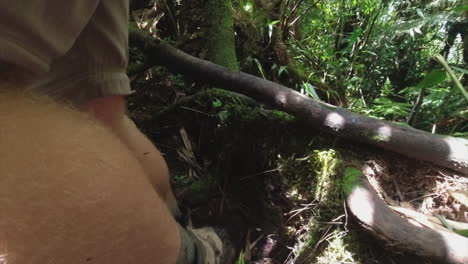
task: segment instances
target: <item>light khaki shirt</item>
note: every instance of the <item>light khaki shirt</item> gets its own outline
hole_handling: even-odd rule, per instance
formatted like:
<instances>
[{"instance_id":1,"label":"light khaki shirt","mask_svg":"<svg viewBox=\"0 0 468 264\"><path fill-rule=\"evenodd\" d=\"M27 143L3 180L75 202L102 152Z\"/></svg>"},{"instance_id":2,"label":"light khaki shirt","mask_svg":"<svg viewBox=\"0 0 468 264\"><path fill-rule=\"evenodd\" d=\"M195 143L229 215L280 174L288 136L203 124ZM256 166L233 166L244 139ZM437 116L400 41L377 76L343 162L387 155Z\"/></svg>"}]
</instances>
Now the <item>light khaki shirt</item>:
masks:
<instances>
[{"instance_id":1,"label":"light khaki shirt","mask_svg":"<svg viewBox=\"0 0 468 264\"><path fill-rule=\"evenodd\" d=\"M17 76L27 83L27 89L41 91L59 99L67 100L77 104L82 103L94 97L110 95L126 95L131 93L129 80L126 74L126 69L128 61L128 20L129 4L127 0L0 0L0 65L0 70L15 71Z\"/></svg>"}]
</instances>

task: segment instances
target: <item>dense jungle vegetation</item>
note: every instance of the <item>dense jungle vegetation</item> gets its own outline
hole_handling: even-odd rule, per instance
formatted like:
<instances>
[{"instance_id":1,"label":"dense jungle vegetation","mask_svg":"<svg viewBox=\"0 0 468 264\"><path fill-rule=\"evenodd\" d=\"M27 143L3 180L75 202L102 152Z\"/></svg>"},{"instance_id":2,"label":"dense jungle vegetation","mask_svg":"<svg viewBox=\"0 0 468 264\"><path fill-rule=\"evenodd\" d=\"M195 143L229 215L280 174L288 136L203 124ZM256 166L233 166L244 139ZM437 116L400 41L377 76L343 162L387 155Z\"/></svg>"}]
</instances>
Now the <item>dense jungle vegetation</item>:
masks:
<instances>
[{"instance_id":1,"label":"dense jungle vegetation","mask_svg":"<svg viewBox=\"0 0 468 264\"><path fill-rule=\"evenodd\" d=\"M130 115L164 153L169 164L178 199L185 208L187 221L194 225L217 225L228 229L239 251L237 263L431 263L438 261L460 263L468 259L468 248L457 248L453 245L468 246L468 160L468 0L133 0L131 4L130 32L144 32L147 42L130 41L130 58L129 73L135 93L130 99ZM226 67L217 69L210 64L174 59L187 54ZM355 194L362 187L376 197L370 198ZM359 214L360 210L374 212L370 220ZM186 53L167 49L168 44ZM276 91L270 82L282 85ZM230 75L222 71L251 75Z\"/></svg>"}]
</instances>

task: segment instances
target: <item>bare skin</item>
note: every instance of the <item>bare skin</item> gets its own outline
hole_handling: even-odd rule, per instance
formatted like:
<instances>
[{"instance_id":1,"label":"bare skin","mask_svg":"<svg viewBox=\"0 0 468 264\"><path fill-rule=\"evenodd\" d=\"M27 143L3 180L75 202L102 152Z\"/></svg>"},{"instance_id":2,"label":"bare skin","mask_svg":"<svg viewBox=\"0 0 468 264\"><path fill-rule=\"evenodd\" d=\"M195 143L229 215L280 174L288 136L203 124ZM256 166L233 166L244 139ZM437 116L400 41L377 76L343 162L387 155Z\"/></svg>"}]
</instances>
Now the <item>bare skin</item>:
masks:
<instances>
[{"instance_id":1,"label":"bare skin","mask_svg":"<svg viewBox=\"0 0 468 264\"><path fill-rule=\"evenodd\" d=\"M180 239L177 225L164 201L153 188L140 161L122 140L99 122L87 115L43 97L0 92L0 262L19 264L36 263L175 263L178 255ZM168 178L167 171L161 169L154 177ZM160 168L166 166L159 163Z\"/></svg>"},{"instance_id":2,"label":"bare skin","mask_svg":"<svg viewBox=\"0 0 468 264\"><path fill-rule=\"evenodd\" d=\"M148 138L142 134L140 130L136 127L132 120L129 119L126 114L125 98L122 96L107 96L93 99L80 106L79 109L92 114L95 118L111 129L128 147L141 164L153 187L170 209L174 210L176 203L170 184L168 169L165 161L161 154Z\"/></svg>"}]
</instances>

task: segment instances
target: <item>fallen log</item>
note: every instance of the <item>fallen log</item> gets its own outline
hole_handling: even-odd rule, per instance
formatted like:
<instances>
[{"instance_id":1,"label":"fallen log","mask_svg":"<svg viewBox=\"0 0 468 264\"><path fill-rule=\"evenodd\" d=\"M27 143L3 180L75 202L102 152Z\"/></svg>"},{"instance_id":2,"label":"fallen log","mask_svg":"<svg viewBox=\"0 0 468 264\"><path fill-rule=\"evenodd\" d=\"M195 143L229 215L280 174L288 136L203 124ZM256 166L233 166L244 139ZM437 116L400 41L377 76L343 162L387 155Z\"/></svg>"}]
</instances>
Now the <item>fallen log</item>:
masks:
<instances>
[{"instance_id":1,"label":"fallen log","mask_svg":"<svg viewBox=\"0 0 468 264\"><path fill-rule=\"evenodd\" d=\"M419 160L427 161L468 175L468 140L453 137L434 134L389 122L383 121L353 113L347 110L317 101L282 85L242 72L233 72L224 67L212 63L189 55L160 40L151 37L142 32L136 31L130 31L130 45L140 47L148 57L148 61L157 65L165 66L171 70L194 78L203 82L212 84L219 87L246 95L254 99L291 114L302 120L312 128L322 130L337 136L369 144Z\"/></svg>"},{"instance_id":2,"label":"fallen log","mask_svg":"<svg viewBox=\"0 0 468 264\"><path fill-rule=\"evenodd\" d=\"M468 238L462 236L454 233L429 229L420 227L413 225L398 215L382 200L378 196L367 181L361 178L361 174L359 170L354 168L347 168L345 171L344 184L343 183L347 204L351 213L358 221L361 226L368 230L376 237L384 241L393 248L421 256L439 260L444 262L457 264L468 263Z\"/></svg>"}]
</instances>

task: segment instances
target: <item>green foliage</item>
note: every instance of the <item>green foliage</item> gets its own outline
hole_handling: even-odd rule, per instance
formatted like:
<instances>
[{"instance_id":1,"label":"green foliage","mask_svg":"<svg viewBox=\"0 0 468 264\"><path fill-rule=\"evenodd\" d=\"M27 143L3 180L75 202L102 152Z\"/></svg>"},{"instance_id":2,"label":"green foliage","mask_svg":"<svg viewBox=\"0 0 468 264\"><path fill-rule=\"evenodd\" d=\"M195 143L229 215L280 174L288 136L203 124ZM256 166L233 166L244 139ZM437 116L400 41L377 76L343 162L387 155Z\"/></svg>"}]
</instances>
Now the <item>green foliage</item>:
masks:
<instances>
[{"instance_id":1,"label":"green foliage","mask_svg":"<svg viewBox=\"0 0 468 264\"><path fill-rule=\"evenodd\" d=\"M245 264L247 263L245 259L245 255L243 251L241 251L239 255L238 259L237 259L235 264Z\"/></svg>"},{"instance_id":2,"label":"green foliage","mask_svg":"<svg viewBox=\"0 0 468 264\"><path fill-rule=\"evenodd\" d=\"M339 188L339 184L335 183L335 178L338 172L339 167L341 159L336 151L332 149L321 151L317 150L313 152L314 154L312 162L312 166L316 173L316 181L314 193L315 199L318 201L326 203L331 203L338 202L336 198L338 198L337 196Z\"/></svg>"},{"instance_id":3,"label":"green foliage","mask_svg":"<svg viewBox=\"0 0 468 264\"><path fill-rule=\"evenodd\" d=\"M239 69L234 40L233 23L232 5L231 0L208 0L211 12L208 12L210 21L210 27L207 44L208 46L208 56L211 61L228 68L234 71L238 71Z\"/></svg>"},{"instance_id":4,"label":"green foliage","mask_svg":"<svg viewBox=\"0 0 468 264\"><path fill-rule=\"evenodd\" d=\"M303 87L309 96L315 99L316 100L320 101L320 99L316 91L314 86L313 86L309 83L303 83Z\"/></svg>"},{"instance_id":5,"label":"green foliage","mask_svg":"<svg viewBox=\"0 0 468 264\"><path fill-rule=\"evenodd\" d=\"M393 121L398 121L406 118L411 110L411 106L409 103L396 101L397 99L402 100L402 98L397 97L389 80L387 79L383 89L382 89L380 97L376 98L373 102L372 106L367 112L368 115L381 119L385 119Z\"/></svg>"},{"instance_id":6,"label":"green foliage","mask_svg":"<svg viewBox=\"0 0 468 264\"><path fill-rule=\"evenodd\" d=\"M446 80L447 76L446 72L442 70L432 70L432 71L428 73L425 77L417 86L417 88L421 89L434 87L435 86L441 83Z\"/></svg>"},{"instance_id":7,"label":"green foliage","mask_svg":"<svg viewBox=\"0 0 468 264\"><path fill-rule=\"evenodd\" d=\"M468 9L468 5L461 5L459 6L454 7L450 10L455 11L467 11Z\"/></svg>"},{"instance_id":8,"label":"green foliage","mask_svg":"<svg viewBox=\"0 0 468 264\"><path fill-rule=\"evenodd\" d=\"M434 69L432 57L442 51L446 44L451 24L463 22L463 0L430 2L401 0L391 1L337 1L322 1L303 15L301 21L301 33L307 38L291 40L290 47L295 59L307 72L311 72L308 81L300 84L305 93L316 99L320 98L325 101L345 106L349 105L353 110L378 118L404 123L415 109L418 117L415 126L421 129L432 130L433 125L454 116L464 108L453 96L451 86L447 79L445 71ZM463 59L460 52L463 48L458 39L450 50L449 63L458 63ZM455 133L464 126L462 119L439 131L445 133ZM421 92L423 94L421 108L413 109L413 105ZM334 89L317 90L321 83L325 83ZM455 66L454 71L466 74L466 69Z\"/></svg>"},{"instance_id":9,"label":"green foliage","mask_svg":"<svg viewBox=\"0 0 468 264\"><path fill-rule=\"evenodd\" d=\"M344 173L343 182L342 187L343 185L343 191L346 196L349 195L356 186L360 185L360 180L361 174L360 170L352 167L346 167Z\"/></svg>"}]
</instances>

